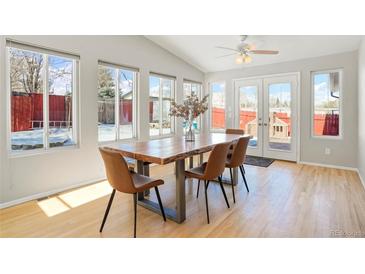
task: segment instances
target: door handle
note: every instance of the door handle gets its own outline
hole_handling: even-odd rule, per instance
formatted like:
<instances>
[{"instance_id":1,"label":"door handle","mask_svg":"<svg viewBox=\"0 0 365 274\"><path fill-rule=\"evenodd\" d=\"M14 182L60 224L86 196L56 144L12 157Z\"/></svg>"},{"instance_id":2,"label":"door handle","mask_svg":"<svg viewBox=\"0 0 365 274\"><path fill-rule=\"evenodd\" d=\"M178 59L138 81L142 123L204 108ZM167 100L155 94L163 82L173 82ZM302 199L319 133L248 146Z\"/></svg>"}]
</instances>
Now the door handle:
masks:
<instances>
[{"instance_id":1,"label":"door handle","mask_svg":"<svg viewBox=\"0 0 365 274\"><path fill-rule=\"evenodd\" d=\"M264 126L267 126L269 124L265 123L264 122Z\"/></svg>"},{"instance_id":2,"label":"door handle","mask_svg":"<svg viewBox=\"0 0 365 274\"><path fill-rule=\"evenodd\" d=\"M259 126L262 126L262 123L258 123Z\"/></svg>"}]
</instances>

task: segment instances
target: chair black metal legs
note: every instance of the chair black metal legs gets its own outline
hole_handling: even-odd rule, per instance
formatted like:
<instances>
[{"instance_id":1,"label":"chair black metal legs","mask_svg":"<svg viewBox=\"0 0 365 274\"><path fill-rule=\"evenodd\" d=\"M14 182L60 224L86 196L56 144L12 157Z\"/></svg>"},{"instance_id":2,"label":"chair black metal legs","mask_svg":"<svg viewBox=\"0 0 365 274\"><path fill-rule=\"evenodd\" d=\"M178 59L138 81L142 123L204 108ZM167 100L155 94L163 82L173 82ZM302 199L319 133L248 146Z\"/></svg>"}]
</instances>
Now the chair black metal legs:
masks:
<instances>
[{"instance_id":1,"label":"chair black metal legs","mask_svg":"<svg viewBox=\"0 0 365 274\"><path fill-rule=\"evenodd\" d=\"M107 218L113 201L116 190L114 188L113 190L110 197L103 219L99 232L101 233L105 224Z\"/></svg>"},{"instance_id":2,"label":"chair black metal legs","mask_svg":"<svg viewBox=\"0 0 365 274\"><path fill-rule=\"evenodd\" d=\"M161 200L159 192L157 185L155 188L154 186L156 194L160 208L162 215L164 221L166 222L166 218L163 206Z\"/></svg>"},{"instance_id":3,"label":"chair black metal legs","mask_svg":"<svg viewBox=\"0 0 365 274\"><path fill-rule=\"evenodd\" d=\"M231 181L232 190L233 200L235 204L235 199L234 184L232 172L232 168L229 168Z\"/></svg>"},{"instance_id":4,"label":"chair black metal legs","mask_svg":"<svg viewBox=\"0 0 365 274\"><path fill-rule=\"evenodd\" d=\"M210 222L209 214L208 197L208 192L207 194L208 186L210 181L208 180L204 180L204 184L206 208L207 219L208 225ZM225 192L221 176L218 177L218 178L221 189L226 203L228 208L230 208L230 206ZM198 199L199 192L200 180L198 182L197 197Z\"/></svg>"},{"instance_id":5,"label":"chair black metal legs","mask_svg":"<svg viewBox=\"0 0 365 274\"><path fill-rule=\"evenodd\" d=\"M228 208L230 208L230 206L225 192L222 180L220 176L218 178L221 189L226 203Z\"/></svg>"},{"instance_id":6,"label":"chair black metal legs","mask_svg":"<svg viewBox=\"0 0 365 274\"><path fill-rule=\"evenodd\" d=\"M207 220L208 224L210 223L209 216L208 200L207 189L207 181L204 181L205 191L205 196L206 208Z\"/></svg>"},{"instance_id":7,"label":"chair black metal legs","mask_svg":"<svg viewBox=\"0 0 365 274\"><path fill-rule=\"evenodd\" d=\"M241 174L243 178L247 191L248 193L249 191L249 190L247 182L245 176L245 171L243 165L238 168L240 168Z\"/></svg>"},{"instance_id":8,"label":"chair black metal legs","mask_svg":"<svg viewBox=\"0 0 365 274\"><path fill-rule=\"evenodd\" d=\"M199 195L200 183L200 178L198 181L197 192L196 198L197 197L198 199Z\"/></svg>"},{"instance_id":9,"label":"chair black metal legs","mask_svg":"<svg viewBox=\"0 0 365 274\"><path fill-rule=\"evenodd\" d=\"M137 222L137 200L138 196L137 198L137 193L135 193L133 194L134 206L134 238L136 238L136 234Z\"/></svg>"}]
</instances>

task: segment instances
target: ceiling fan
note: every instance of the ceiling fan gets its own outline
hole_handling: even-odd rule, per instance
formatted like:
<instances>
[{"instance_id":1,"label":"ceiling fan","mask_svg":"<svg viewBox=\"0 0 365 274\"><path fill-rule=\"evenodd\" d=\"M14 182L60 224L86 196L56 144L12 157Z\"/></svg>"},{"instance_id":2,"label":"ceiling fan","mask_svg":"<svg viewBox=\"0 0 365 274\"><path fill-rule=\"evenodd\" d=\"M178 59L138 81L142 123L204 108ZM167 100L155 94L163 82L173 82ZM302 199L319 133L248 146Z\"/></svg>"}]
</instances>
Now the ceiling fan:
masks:
<instances>
[{"instance_id":1,"label":"ceiling fan","mask_svg":"<svg viewBox=\"0 0 365 274\"><path fill-rule=\"evenodd\" d=\"M217 57L218 58L226 57L234 55L237 55L236 62L238 64L246 63L250 63L252 60L251 54L264 54L275 55L279 53L279 51L273 50L257 50L253 44L246 43L245 40L247 39L248 35L241 35L241 42L238 44L236 49L232 48L217 46L216 48L224 49L226 50L235 51L235 53L233 53Z\"/></svg>"}]
</instances>

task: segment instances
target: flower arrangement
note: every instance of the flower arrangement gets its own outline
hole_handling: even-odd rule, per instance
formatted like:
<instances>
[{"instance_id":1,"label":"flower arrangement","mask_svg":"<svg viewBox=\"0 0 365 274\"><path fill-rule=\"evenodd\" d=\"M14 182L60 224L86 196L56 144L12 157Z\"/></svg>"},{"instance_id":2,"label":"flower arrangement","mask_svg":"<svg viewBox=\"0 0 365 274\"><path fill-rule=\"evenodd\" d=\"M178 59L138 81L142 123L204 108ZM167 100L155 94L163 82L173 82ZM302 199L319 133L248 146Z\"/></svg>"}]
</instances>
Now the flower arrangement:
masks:
<instances>
[{"instance_id":1,"label":"flower arrangement","mask_svg":"<svg viewBox=\"0 0 365 274\"><path fill-rule=\"evenodd\" d=\"M172 101L169 116L182 117L185 121L188 126L188 129L186 133L186 141L194 141L195 139L194 133L192 129L193 122L197 117L205 112L208 108L208 99L209 95L204 96L202 100L200 101L198 96L194 92L189 96L187 96L182 105Z\"/></svg>"}]
</instances>

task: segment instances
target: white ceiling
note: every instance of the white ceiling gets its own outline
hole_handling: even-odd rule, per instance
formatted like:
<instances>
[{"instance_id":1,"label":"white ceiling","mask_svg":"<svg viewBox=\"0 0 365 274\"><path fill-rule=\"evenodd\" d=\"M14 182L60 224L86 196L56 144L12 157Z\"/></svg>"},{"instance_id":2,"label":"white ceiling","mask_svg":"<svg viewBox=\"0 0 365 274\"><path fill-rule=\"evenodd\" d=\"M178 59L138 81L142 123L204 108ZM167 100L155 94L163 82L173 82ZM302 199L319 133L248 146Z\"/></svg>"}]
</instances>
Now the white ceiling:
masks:
<instances>
[{"instance_id":1,"label":"white ceiling","mask_svg":"<svg viewBox=\"0 0 365 274\"><path fill-rule=\"evenodd\" d=\"M256 35L248 36L246 42L255 44L256 49L277 50L281 52L277 55L252 55L253 59L251 63L238 65L235 62L235 56L231 56L223 58L216 57L232 53L231 51L215 48L218 46L236 48L240 40L240 36L226 35L218 35L214 36L202 35L158 35L156 36L145 36L149 39L192 65L205 72L221 71L225 70L283 62L327 55L356 50L360 44L361 36L309 36L303 35L299 36L289 35L266 35L268 36Z\"/></svg>"}]
</instances>

